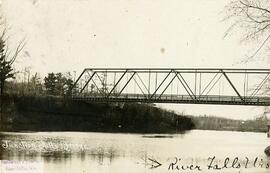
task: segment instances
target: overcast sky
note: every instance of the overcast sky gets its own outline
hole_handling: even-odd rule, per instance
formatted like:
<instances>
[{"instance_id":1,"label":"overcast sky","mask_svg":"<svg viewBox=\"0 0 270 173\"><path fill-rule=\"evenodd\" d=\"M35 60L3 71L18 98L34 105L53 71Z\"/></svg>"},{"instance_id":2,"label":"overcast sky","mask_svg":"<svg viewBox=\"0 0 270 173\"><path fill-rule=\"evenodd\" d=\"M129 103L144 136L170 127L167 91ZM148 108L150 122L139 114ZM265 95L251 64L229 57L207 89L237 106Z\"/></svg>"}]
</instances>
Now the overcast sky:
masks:
<instances>
[{"instance_id":1,"label":"overcast sky","mask_svg":"<svg viewBox=\"0 0 270 173\"><path fill-rule=\"evenodd\" d=\"M42 76L49 72L75 72L79 73L87 67L156 67L179 68L183 67L248 68L265 68L269 67L268 60L264 56L259 54L256 61L246 64L236 63L254 50L254 45L246 44L239 44L239 30L231 36L224 39L223 37L226 30L230 26L228 22L221 22L225 15L223 11L229 0L119 0L112 1L108 0L2 0L1 7L2 14L6 20L11 45L25 38L27 44L16 65L17 70L30 66L32 72L39 72ZM237 106L177 105L166 105L167 108L172 108L178 111L184 111L189 114L209 114L237 118L252 118L260 113L262 108Z\"/></svg>"}]
</instances>

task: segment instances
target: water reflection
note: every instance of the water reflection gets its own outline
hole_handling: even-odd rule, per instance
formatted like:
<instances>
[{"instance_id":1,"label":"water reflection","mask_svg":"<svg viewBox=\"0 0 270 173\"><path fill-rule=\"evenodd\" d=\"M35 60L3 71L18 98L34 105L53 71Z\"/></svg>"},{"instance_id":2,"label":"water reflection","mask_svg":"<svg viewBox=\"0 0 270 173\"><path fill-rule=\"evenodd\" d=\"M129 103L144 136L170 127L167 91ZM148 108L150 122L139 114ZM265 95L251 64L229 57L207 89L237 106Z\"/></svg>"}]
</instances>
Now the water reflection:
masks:
<instances>
[{"instance_id":1,"label":"water reflection","mask_svg":"<svg viewBox=\"0 0 270 173\"><path fill-rule=\"evenodd\" d=\"M96 162L101 165L104 163L104 159L108 159L110 164L115 158L120 156L117 148L110 146L111 147L99 146L91 147L91 145L87 145L82 143L73 143L74 139L70 137L65 137L61 136L53 137L43 136L31 134L7 134L5 133L0 135L1 139L0 156L1 160L25 160L42 159L48 163L54 162L52 163L58 164L62 162L66 162L72 159L80 159L82 162L86 160L86 158Z\"/></svg>"},{"instance_id":2,"label":"water reflection","mask_svg":"<svg viewBox=\"0 0 270 173\"><path fill-rule=\"evenodd\" d=\"M222 165L226 157L234 158L238 156L242 163L247 156L251 160L257 157L265 162L270 161L263 153L263 149L269 144L269 139L265 138L265 134L255 133L224 132L206 131L195 131L185 134L167 134L163 135L157 134L149 134L145 135L137 134L120 134L98 133L73 133L69 132L41 133L0 133L1 140L0 155L0 160L40 161L44 163L44 172L67 172L67 170L77 172L82 172L88 170L91 172L98 172L102 169L105 172L128 172L148 172L157 165L156 161L163 164L157 169L152 169L155 172L167 172L169 163L174 162L175 158L181 158L181 164L188 165L192 164L206 166L209 162L208 158L215 156L215 163ZM256 169L256 172L268 172L269 169ZM240 171L243 172L254 171L255 167ZM237 170L228 170L232 172ZM220 172L226 172L225 170Z\"/></svg>"}]
</instances>

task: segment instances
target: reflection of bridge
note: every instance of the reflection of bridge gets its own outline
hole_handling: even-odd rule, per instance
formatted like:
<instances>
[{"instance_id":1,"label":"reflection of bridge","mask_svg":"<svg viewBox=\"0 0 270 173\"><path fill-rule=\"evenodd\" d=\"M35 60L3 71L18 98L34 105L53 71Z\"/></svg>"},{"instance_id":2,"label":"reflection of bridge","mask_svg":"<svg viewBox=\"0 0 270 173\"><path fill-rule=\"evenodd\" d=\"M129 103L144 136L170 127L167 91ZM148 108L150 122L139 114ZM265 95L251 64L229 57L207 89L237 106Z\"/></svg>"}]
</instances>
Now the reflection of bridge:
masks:
<instances>
[{"instance_id":1,"label":"reflection of bridge","mask_svg":"<svg viewBox=\"0 0 270 173\"><path fill-rule=\"evenodd\" d=\"M270 69L233 69L191 68L171 69L153 68L149 69L143 68L130 68L126 69L122 68L90 68L84 70L75 82L72 92L72 98L75 100L79 100L101 102L134 102L157 103L176 103L199 104L243 105L270 106L270 97L268 97Z\"/></svg>"}]
</instances>

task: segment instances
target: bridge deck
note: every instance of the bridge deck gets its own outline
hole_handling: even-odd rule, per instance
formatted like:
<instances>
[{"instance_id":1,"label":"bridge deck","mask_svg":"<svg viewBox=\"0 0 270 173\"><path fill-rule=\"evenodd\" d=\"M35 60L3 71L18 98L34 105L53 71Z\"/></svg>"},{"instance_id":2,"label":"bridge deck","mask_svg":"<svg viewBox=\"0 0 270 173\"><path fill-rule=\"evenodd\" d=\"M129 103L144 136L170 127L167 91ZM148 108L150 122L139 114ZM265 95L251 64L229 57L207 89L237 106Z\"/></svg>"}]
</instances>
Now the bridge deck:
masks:
<instances>
[{"instance_id":1,"label":"bridge deck","mask_svg":"<svg viewBox=\"0 0 270 173\"><path fill-rule=\"evenodd\" d=\"M151 95L135 94L121 94L120 96L116 96L112 95L109 97L107 97L103 95L87 95L73 96L72 99L75 100L87 101L104 102L131 102L152 103L168 103L189 104L209 104L230 105L240 105L261 106L270 106L270 97L242 97L242 99L237 96L227 96L209 95L197 96L193 98L188 95L163 95L159 98L156 94L155 96L151 98Z\"/></svg>"}]
</instances>

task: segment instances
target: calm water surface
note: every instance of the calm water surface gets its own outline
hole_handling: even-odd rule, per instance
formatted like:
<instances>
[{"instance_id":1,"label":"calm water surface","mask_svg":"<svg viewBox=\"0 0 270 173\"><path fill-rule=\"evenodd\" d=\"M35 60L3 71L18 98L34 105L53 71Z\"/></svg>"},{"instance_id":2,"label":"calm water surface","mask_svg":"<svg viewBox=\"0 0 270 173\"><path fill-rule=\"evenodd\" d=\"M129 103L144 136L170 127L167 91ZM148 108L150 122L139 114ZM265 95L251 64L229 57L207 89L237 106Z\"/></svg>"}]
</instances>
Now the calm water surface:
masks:
<instances>
[{"instance_id":1,"label":"calm water surface","mask_svg":"<svg viewBox=\"0 0 270 173\"><path fill-rule=\"evenodd\" d=\"M270 143L270 139L263 133L240 132L220 131L211 131L193 130L183 134L166 135L150 134L123 134L101 133L61 132L20 133L12 133L6 132L0 133L1 144L0 155L1 164L0 167L1 173L10 172L10 173L19 172L69 173L90 173L101 172L106 173L110 172L129 173L153 172L154 173L179 172L226 172L230 173L249 172L257 172L266 173L270 172L268 165L270 162L270 158L266 157L263 151ZM226 158L229 158L226 168L220 169L224 164ZM189 170L192 164L194 169L197 164L197 169ZM233 160L235 160L235 164L232 169ZM213 168L217 165L219 170ZM211 162L213 160L210 168L208 168Z\"/></svg>"}]
</instances>

